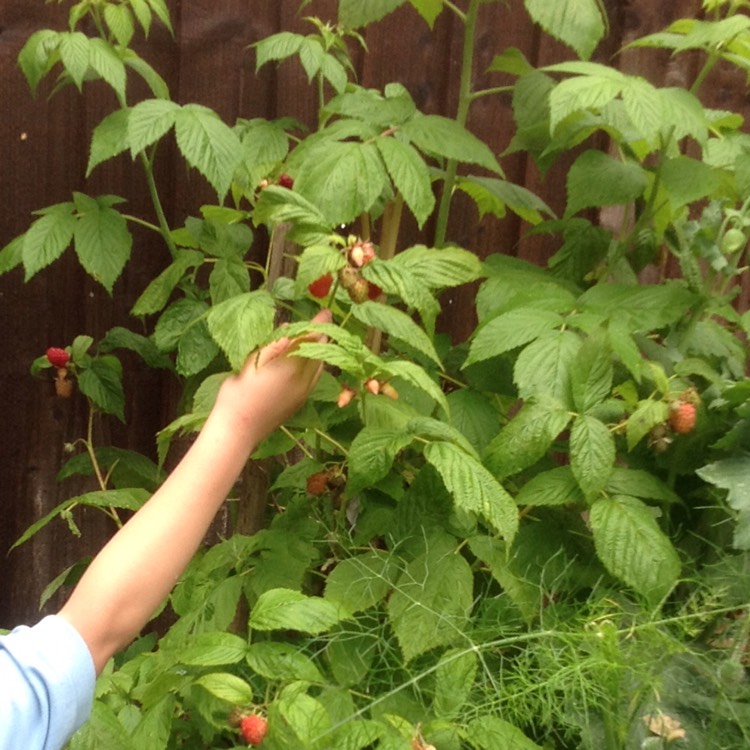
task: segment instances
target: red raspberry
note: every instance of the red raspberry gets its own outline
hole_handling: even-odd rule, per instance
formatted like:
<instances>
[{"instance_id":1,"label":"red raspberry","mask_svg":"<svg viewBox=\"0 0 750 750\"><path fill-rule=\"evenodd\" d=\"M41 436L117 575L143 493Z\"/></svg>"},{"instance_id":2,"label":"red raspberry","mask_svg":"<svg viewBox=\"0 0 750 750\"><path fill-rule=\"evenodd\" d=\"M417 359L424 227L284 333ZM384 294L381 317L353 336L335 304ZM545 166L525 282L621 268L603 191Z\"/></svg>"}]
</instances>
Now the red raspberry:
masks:
<instances>
[{"instance_id":1,"label":"red raspberry","mask_svg":"<svg viewBox=\"0 0 750 750\"><path fill-rule=\"evenodd\" d=\"M373 301L379 298L383 293L382 289L378 286L369 281L368 292L368 299Z\"/></svg>"},{"instance_id":2,"label":"red raspberry","mask_svg":"<svg viewBox=\"0 0 750 750\"><path fill-rule=\"evenodd\" d=\"M267 720L262 716L254 714L243 716L240 722L240 729L242 736L249 746L258 746L262 743L267 731Z\"/></svg>"},{"instance_id":3,"label":"red raspberry","mask_svg":"<svg viewBox=\"0 0 750 750\"><path fill-rule=\"evenodd\" d=\"M70 360L70 354L65 349L54 347L49 347L46 352L46 357L51 365L57 368L65 368Z\"/></svg>"},{"instance_id":4,"label":"red raspberry","mask_svg":"<svg viewBox=\"0 0 750 750\"><path fill-rule=\"evenodd\" d=\"M279 186L292 190L294 183L294 179L289 175L284 173L280 175L277 181Z\"/></svg>"},{"instance_id":5,"label":"red raspberry","mask_svg":"<svg viewBox=\"0 0 750 750\"><path fill-rule=\"evenodd\" d=\"M328 295L332 286L333 278L332 274L328 273L314 281L308 286L308 290L312 296L321 299Z\"/></svg>"},{"instance_id":6,"label":"red raspberry","mask_svg":"<svg viewBox=\"0 0 750 750\"><path fill-rule=\"evenodd\" d=\"M328 475L327 471L319 471L321 472L314 473L307 477L306 486L307 493L312 496L319 496L325 493L327 489Z\"/></svg>"},{"instance_id":7,"label":"red raspberry","mask_svg":"<svg viewBox=\"0 0 750 750\"><path fill-rule=\"evenodd\" d=\"M686 434L692 432L695 427L697 415L696 408L692 403L678 402L670 414L669 419L669 424L673 431L679 434Z\"/></svg>"}]
</instances>

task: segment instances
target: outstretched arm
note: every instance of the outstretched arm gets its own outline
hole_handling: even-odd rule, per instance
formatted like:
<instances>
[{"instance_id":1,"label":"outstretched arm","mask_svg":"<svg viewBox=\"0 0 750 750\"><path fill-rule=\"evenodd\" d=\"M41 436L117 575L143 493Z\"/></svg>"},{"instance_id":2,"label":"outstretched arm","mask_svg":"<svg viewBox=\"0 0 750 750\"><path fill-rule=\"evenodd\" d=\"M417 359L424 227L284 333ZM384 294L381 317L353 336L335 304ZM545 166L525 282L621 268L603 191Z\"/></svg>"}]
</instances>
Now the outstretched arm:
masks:
<instances>
[{"instance_id":1,"label":"outstretched arm","mask_svg":"<svg viewBox=\"0 0 750 750\"><path fill-rule=\"evenodd\" d=\"M229 492L249 455L261 441L300 407L317 380L321 367L320 362L286 355L296 342L281 339L249 358L242 372L224 382L205 425L186 455L156 493L117 533L95 558L59 614L75 627L89 647L98 674L111 656L131 642L171 590L199 546L213 518ZM319 322L329 319L324 311L313 320Z\"/></svg>"}]
</instances>

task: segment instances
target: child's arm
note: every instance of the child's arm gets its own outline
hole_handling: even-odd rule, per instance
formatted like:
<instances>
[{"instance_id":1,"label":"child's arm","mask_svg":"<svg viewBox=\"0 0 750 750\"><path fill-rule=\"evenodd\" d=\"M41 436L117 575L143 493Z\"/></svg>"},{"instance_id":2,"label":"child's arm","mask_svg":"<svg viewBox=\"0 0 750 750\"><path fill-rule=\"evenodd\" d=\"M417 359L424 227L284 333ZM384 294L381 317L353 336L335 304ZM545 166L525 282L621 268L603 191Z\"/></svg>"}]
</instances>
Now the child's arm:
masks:
<instances>
[{"instance_id":1,"label":"child's arm","mask_svg":"<svg viewBox=\"0 0 750 750\"><path fill-rule=\"evenodd\" d=\"M241 373L228 379L221 387L215 406L198 437L178 466L154 495L118 532L95 558L59 614L75 627L89 647L98 674L111 656L133 639L174 586L204 537L208 527L233 485L249 455L262 440L301 406L318 378L321 366L319 362L284 355L294 343L282 339L249 359ZM322 312L315 320L319 322L329 318Z\"/></svg>"}]
</instances>

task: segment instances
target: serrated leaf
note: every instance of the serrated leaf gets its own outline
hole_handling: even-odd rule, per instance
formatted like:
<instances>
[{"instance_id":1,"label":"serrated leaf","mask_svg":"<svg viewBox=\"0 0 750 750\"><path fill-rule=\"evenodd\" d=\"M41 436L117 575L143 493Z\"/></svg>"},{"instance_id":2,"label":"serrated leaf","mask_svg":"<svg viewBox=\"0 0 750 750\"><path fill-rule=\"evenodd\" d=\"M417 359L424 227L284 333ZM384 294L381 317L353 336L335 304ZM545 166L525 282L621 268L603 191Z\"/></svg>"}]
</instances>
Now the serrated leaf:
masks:
<instances>
[{"instance_id":1,"label":"serrated leaf","mask_svg":"<svg viewBox=\"0 0 750 750\"><path fill-rule=\"evenodd\" d=\"M529 14L545 31L576 51L581 58L586 59L590 57L605 33L605 20L602 15L601 5L595 0L568 0L550 3L546 0L523 0Z\"/></svg>"},{"instance_id":2,"label":"serrated leaf","mask_svg":"<svg viewBox=\"0 0 750 750\"><path fill-rule=\"evenodd\" d=\"M450 410L450 424L464 436L477 451L483 451L498 432L500 425L499 416L490 399L483 394L466 388L461 388L449 393L447 399Z\"/></svg>"},{"instance_id":3,"label":"serrated leaf","mask_svg":"<svg viewBox=\"0 0 750 750\"><path fill-rule=\"evenodd\" d=\"M91 143L86 175L90 175L94 168L103 162L112 158L125 151L129 146L128 124L130 109L126 108L115 111L105 117L94 130Z\"/></svg>"},{"instance_id":4,"label":"serrated leaf","mask_svg":"<svg viewBox=\"0 0 750 750\"><path fill-rule=\"evenodd\" d=\"M211 308L206 320L212 336L225 353L233 370L240 370L249 354L263 343L270 335L273 329L275 311L273 299L266 291L254 291L231 298Z\"/></svg>"},{"instance_id":5,"label":"serrated leaf","mask_svg":"<svg viewBox=\"0 0 750 750\"><path fill-rule=\"evenodd\" d=\"M175 121L175 130L178 148L188 163L199 171L209 181L221 201L227 193L241 154L241 144L236 134L218 116L212 109L195 104L186 104L177 114Z\"/></svg>"},{"instance_id":6,"label":"serrated leaf","mask_svg":"<svg viewBox=\"0 0 750 750\"><path fill-rule=\"evenodd\" d=\"M133 14L128 5L121 5L107 4L104 8L104 18L109 29L121 47L127 47L131 41L135 30Z\"/></svg>"},{"instance_id":7,"label":"serrated leaf","mask_svg":"<svg viewBox=\"0 0 750 750\"><path fill-rule=\"evenodd\" d=\"M669 196L671 206L675 211L688 204L714 194L720 184L720 178L716 169L701 161L684 156L680 156L670 159L664 159L660 167L660 176Z\"/></svg>"},{"instance_id":8,"label":"serrated leaf","mask_svg":"<svg viewBox=\"0 0 750 750\"><path fill-rule=\"evenodd\" d=\"M177 654L180 664L209 667L236 664L244 660L248 650L247 640L231 633L213 632L192 634L189 644L181 649Z\"/></svg>"},{"instance_id":9,"label":"serrated leaf","mask_svg":"<svg viewBox=\"0 0 750 750\"><path fill-rule=\"evenodd\" d=\"M473 578L471 569L464 557L442 544L428 543L427 551L408 564L388 601L388 615L406 662L441 645L455 643L457 634L463 633L468 625L473 599Z\"/></svg>"},{"instance_id":10,"label":"serrated leaf","mask_svg":"<svg viewBox=\"0 0 750 750\"><path fill-rule=\"evenodd\" d=\"M245 165L251 169L259 165L282 161L287 155L289 148L289 137L280 123L270 121L260 118L249 121L238 130L243 149L242 153Z\"/></svg>"},{"instance_id":11,"label":"serrated leaf","mask_svg":"<svg viewBox=\"0 0 750 750\"><path fill-rule=\"evenodd\" d=\"M250 644L246 658L249 667L254 672L270 680L301 680L307 682L323 682L323 677L313 661L292 644L272 641L261 641Z\"/></svg>"},{"instance_id":12,"label":"serrated leaf","mask_svg":"<svg viewBox=\"0 0 750 750\"><path fill-rule=\"evenodd\" d=\"M624 495L644 499L650 499L670 503L679 502L680 498L672 489L657 477L644 470L615 467L607 482L605 490L609 494ZM697 473L700 477L700 469Z\"/></svg>"},{"instance_id":13,"label":"serrated leaf","mask_svg":"<svg viewBox=\"0 0 750 750\"><path fill-rule=\"evenodd\" d=\"M657 143L660 134L664 129L664 100L659 90L646 80L638 76L628 76L622 95L625 110L637 131L650 143Z\"/></svg>"},{"instance_id":14,"label":"serrated leaf","mask_svg":"<svg viewBox=\"0 0 750 750\"><path fill-rule=\"evenodd\" d=\"M393 377L401 378L412 385L425 393L447 414L449 413L449 407L444 393L440 387L429 375L424 369L415 363L405 360L383 363L381 368L384 373Z\"/></svg>"},{"instance_id":15,"label":"serrated leaf","mask_svg":"<svg viewBox=\"0 0 750 750\"><path fill-rule=\"evenodd\" d=\"M347 493L352 496L356 494L366 487L375 485L388 474L398 453L412 442L413 436L390 428L370 427L366 426L355 436L350 445L347 462L348 466L347 485Z\"/></svg>"},{"instance_id":16,"label":"serrated leaf","mask_svg":"<svg viewBox=\"0 0 750 750\"><path fill-rule=\"evenodd\" d=\"M432 29L435 21L442 11L444 6L443 0L409 0L410 3L417 11Z\"/></svg>"},{"instance_id":17,"label":"serrated leaf","mask_svg":"<svg viewBox=\"0 0 750 750\"><path fill-rule=\"evenodd\" d=\"M132 237L125 219L118 211L111 207L112 196L101 196L95 199L76 193L76 202L78 209L78 217L74 233L75 250L82 267L111 294L114 284L121 274L130 257L132 246Z\"/></svg>"},{"instance_id":18,"label":"serrated leaf","mask_svg":"<svg viewBox=\"0 0 750 750\"><path fill-rule=\"evenodd\" d=\"M579 415L574 421L571 428L570 443L571 469L586 498L590 499L603 490L613 470L616 452L614 439L609 429L599 419L586 415Z\"/></svg>"},{"instance_id":19,"label":"serrated leaf","mask_svg":"<svg viewBox=\"0 0 750 750\"><path fill-rule=\"evenodd\" d=\"M598 111L614 100L621 94L626 79L624 75L613 69L611 74L597 75L593 74L575 76L562 80L549 94L550 131L554 134L559 125L572 114L587 110Z\"/></svg>"},{"instance_id":20,"label":"serrated leaf","mask_svg":"<svg viewBox=\"0 0 750 750\"><path fill-rule=\"evenodd\" d=\"M427 166L417 151L411 146L391 137L377 139L376 144L384 161L389 174L397 190L403 197L407 205L414 215L420 228L431 214L435 206L435 197L432 191L431 178Z\"/></svg>"},{"instance_id":21,"label":"serrated leaf","mask_svg":"<svg viewBox=\"0 0 750 750\"><path fill-rule=\"evenodd\" d=\"M347 264L345 256L340 250L329 245L315 245L306 248L300 256L295 283L295 287L298 294L302 292L314 281L328 274L334 275Z\"/></svg>"},{"instance_id":22,"label":"serrated leaf","mask_svg":"<svg viewBox=\"0 0 750 750\"><path fill-rule=\"evenodd\" d=\"M269 36L263 39L255 45L256 53L256 71L269 61L277 61L286 59L296 54L305 40L304 36L292 32L284 31Z\"/></svg>"},{"instance_id":23,"label":"serrated leaf","mask_svg":"<svg viewBox=\"0 0 750 750\"><path fill-rule=\"evenodd\" d=\"M251 703L253 694L251 686L239 677L230 673L210 673L200 676L193 684L204 689L213 696L234 706L245 706Z\"/></svg>"},{"instance_id":24,"label":"serrated leaf","mask_svg":"<svg viewBox=\"0 0 750 750\"><path fill-rule=\"evenodd\" d=\"M533 226L543 221L543 214L554 217L554 212L543 200L526 188L501 179L470 175L457 181L457 187L469 195L475 202L481 218L488 213L500 218L505 217L506 207Z\"/></svg>"},{"instance_id":25,"label":"serrated leaf","mask_svg":"<svg viewBox=\"0 0 750 750\"><path fill-rule=\"evenodd\" d=\"M388 185L387 173L377 147L371 143L364 143L331 141L327 143L325 150L322 154L316 154L315 160L304 165L295 182L295 190L315 204L331 224L348 224L363 213L371 209Z\"/></svg>"},{"instance_id":26,"label":"serrated leaf","mask_svg":"<svg viewBox=\"0 0 750 750\"><path fill-rule=\"evenodd\" d=\"M149 88L153 96L160 99L166 100L170 98L169 86L153 67L142 58L131 48L123 49L123 60L126 66L138 74L142 78Z\"/></svg>"},{"instance_id":27,"label":"serrated leaf","mask_svg":"<svg viewBox=\"0 0 750 750\"><path fill-rule=\"evenodd\" d=\"M450 443L439 441L428 444L424 450L425 459L437 469L446 487L452 496L457 507L461 509L475 514L484 520L495 532L501 534L510 545L518 527L518 514L517 507L513 499L502 486L483 465L464 451Z\"/></svg>"},{"instance_id":28,"label":"serrated leaf","mask_svg":"<svg viewBox=\"0 0 750 750\"><path fill-rule=\"evenodd\" d=\"M339 23L348 28L359 28L380 20L397 8L404 4L405 0L339 0L338 15Z\"/></svg>"},{"instance_id":29,"label":"serrated leaf","mask_svg":"<svg viewBox=\"0 0 750 750\"><path fill-rule=\"evenodd\" d=\"M168 267L152 280L133 306L131 314L135 316L144 316L161 311L167 304L174 290L182 279L188 269L199 266L203 260L203 255L197 251L189 250L179 250L174 260Z\"/></svg>"},{"instance_id":30,"label":"serrated leaf","mask_svg":"<svg viewBox=\"0 0 750 750\"><path fill-rule=\"evenodd\" d=\"M122 383L122 366L116 357L109 355L104 355L93 359L86 368L80 372L77 381L81 392L90 399L100 409L106 413L112 414L124 423L125 419L124 413L125 401Z\"/></svg>"},{"instance_id":31,"label":"serrated leaf","mask_svg":"<svg viewBox=\"0 0 750 750\"><path fill-rule=\"evenodd\" d=\"M631 202L643 195L649 183L648 173L639 165L634 163L623 163L600 151L588 150L579 156L571 167L567 177L567 188L568 198L566 214L570 216L585 208L599 207Z\"/></svg>"},{"instance_id":32,"label":"serrated leaf","mask_svg":"<svg viewBox=\"0 0 750 750\"><path fill-rule=\"evenodd\" d=\"M572 471L571 466L561 466L554 469L538 473L522 486L516 497L516 501L519 506L583 505L585 498Z\"/></svg>"},{"instance_id":33,"label":"serrated leaf","mask_svg":"<svg viewBox=\"0 0 750 750\"><path fill-rule=\"evenodd\" d=\"M59 258L72 241L76 223L73 213L74 203L62 203L45 209L45 214L33 222L25 234L21 251L25 270L25 281L29 280L35 274Z\"/></svg>"},{"instance_id":34,"label":"serrated leaf","mask_svg":"<svg viewBox=\"0 0 750 750\"><path fill-rule=\"evenodd\" d=\"M558 313L542 309L523 307L494 317L478 328L472 341L464 367L499 355L533 341L561 325L564 319Z\"/></svg>"},{"instance_id":35,"label":"serrated leaf","mask_svg":"<svg viewBox=\"0 0 750 750\"><path fill-rule=\"evenodd\" d=\"M639 500L624 495L596 500L590 509L590 520L597 554L608 570L652 603L656 603L666 596L676 583L681 567L677 553L669 540L659 528L650 510Z\"/></svg>"},{"instance_id":36,"label":"serrated leaf","mask_svg":"<svg viewBox=\"0 0 750 750\"><path fill-rule=\"evenodd\" d=\"M352 305L351 309L353 317L368 326L379 329L393 339L404 342L426 356L437 364L441 365L439 356L427 334L406 314L405 312L378 302L367 301L361 304Z\"/></svg>"},{"instance_id":37,"label":"serrated leaf","mask_svg":"<svg viewBox=\"0 0 750 750\"><path fill-rule=\"evenodd\" d=\"M396 563L386 551L373 550L362 554L341 560L328 575L324 595L326 599L336 602L347 611L354 613L366 610L382 601L391 590L398 571Z\"/></svg>"},{"instance_id":38,"label":"serrated leaf","mask_svg":"<svg viewBox=\"0 0 750 750\"><path fill-rule=\"evenodd\" d=\"M513 380L518 388L519 396L524 399L542 396L550 396L568 405L570 398L570 373L581 345L580 337L571 331L563 330L553 332L537 339L522 350L516 360L513 372Z\"/></svg>"},{"instance_id":39,"label":"serrated leaf","mask_svg":"<svg viewBox=\"0 0 750 750\"><path fill-rule=\"evenodd\" d=\"M411 272L423 283L432 289L448 288L475 281L485 275L481 263L475 254L459 247L429 248L423 245L415 245L397 254L389 263L397 267L405 268Z\"/></svg>"},{"instance_id":40,"label":"serrated leaf","mask_svg":"<svg viewBox=\"0 0 750 750\"><path fill-rule=\"evenodd\" d=\"M62 32L46 29L41 29L31 34L24 44L18 55L18 62L25 76L32 93L36 93L37 87L46 74L51 70L55 60L53 54L59 47L63 34Z\"/></svg>"},{"instance_id":41,"label":"serrated leaf","mask_svg":"<svg viewBox=\"0 0 750 750\"><path fill-rule=\"evenodd\" d=\"M559 403L553 400L528 401L486 448L485 463L495 476L502 478L516 473L532 465L545 455L555 439L568 424L572 415Z\"/></svg>"},{"instance_id":42,"label":"serrated leaf","mask_svg":"<svg viewBox=\"0 0 750 750\"><path fill-rule=\"evenodd\" d=\"M116 51L106 42L99 38L89 38L89 64L94 71L111 86L121 99L125 98L126 85L127 81L125 66L123 61Z\"/></svg>"},{"instance_id":43,"label":"serrated leaf","mask_svg":"<svg viewBox=\"0 0 750 750\"><path fill-rule=\"evenodd\" d=\"M612 390L613 374L612 356L608 341L604 336L595 334L586 339L579 350L575 363L571 370L571 388L574 406L580 412L588 412L607 398Z\"/></svg>"},{"instance_id":44,"label":"serrated leaf","mask_svg":"<svg viewBox=\"0 0 750 750\"><path fill-rule=\"evenodd\" d=\"M170 32L170 33L174 34L172 26L168 7L165 0L147 0L153 12Z\"/></svg>"},{"instance_id":45,"label":"serrated leaf","mask_svg":"<svg viewBox=\"0 0 750 750\"><path fill-rule=\"evenodd\" d=\"M422 151L430 155L456 160L463 163L470 163L482 166L494 173L502 175L502 170L495 156L485 142L480 140L456 121L439 115L424 115L418 112L412 119L402 125L400 132Z\"/></svg>"},{"instance_id":46,"label":"serrated leaf","mask_svg":"<svg viewBox=\"0 0 750 750\"><path fill-rule=\"evenodd\" d=\"M152 11L146 0L130 0L130 4L134 14L142 28L145 36L148 37L152 22Z\"/></svg>"},{"instance_id":47,"label":"serrated leaf","mask_svg":"<svg viewBox=\"0 0 750 750\"><path fill-rule=\"evenodd\" d=\"M4 274L21 265L23 261L23 246L25 238L25 233L11 240L0 252L0 275Z\"/></svg>"},{"instance_id":48,"label":"serrated leaf","mask_svg":"<svg viewBox=\"0 0 750 750\"><path fill-rule=\"evenodd\" d=\"M280 630L296 630L304 633L319 634L329 629L349 616L342 607L328 600L317 597L309 597L299 592L288 589L277 588L263 592L253 607L250 617L250 628L261 631Z\"/></svg>"},{"instance_id":49,"label":"serrated leaf","mask_svg":"<svg viewBox=\"0 0 750 750\"><path fill-rule=\"evenodd\" d=\"M475 681L478 669L478 658L476 652L459 649L452 649L442 655L436 667L435 676L435 695L433 703L433 709L437 719L450 720L456 718L469 698Z\"/></svg>"},{"instance_id":50,"label":"serrated leaf","mask_svg":"<svg viewBox=\"0 0 750 750\"><path fill-rule=\"evenodd\" d=\"M404 429L412 435L432 441L443 441L451 443L470 456L478 461L481 460L478 453L464 435L449 424L442 420L422 416L411 418Z\"/></svg>"},{"instance_id":51,"label":"serrated leaf","mask_svg":"<svg viewBox=\"0 0 750 750\"><path fill-rule=\"evenodd\" d=\"M628 417L626 430L628 450L630 451L656 426L667 421L669 414L669 408L666 402L649 399L640 402L634 412Z\"/></svg>"},{"instance_id":52,"label":"serrated leaf","mask_svg":"<svg viewBox=\"0 0 750 750\"><path fill-rule=\"evenodd\" d=\"M60 33L60 42L59 49L61 61L77 88L81 90L83 82L89 69L89 38L81 32Z\"/></svg>"},{"instance_id":53,"label":"serrated leaf","mask_svg":"<svg viewBox=\"0 0 750 750\"><path fill-rule=\"evenodd\" d=\"M162 99L148 99L140 102L131 108L127 123L127 140L133 157L155 143L165 135L175 124L180 107L174 102Z\"/></svg>"}]
</instances>

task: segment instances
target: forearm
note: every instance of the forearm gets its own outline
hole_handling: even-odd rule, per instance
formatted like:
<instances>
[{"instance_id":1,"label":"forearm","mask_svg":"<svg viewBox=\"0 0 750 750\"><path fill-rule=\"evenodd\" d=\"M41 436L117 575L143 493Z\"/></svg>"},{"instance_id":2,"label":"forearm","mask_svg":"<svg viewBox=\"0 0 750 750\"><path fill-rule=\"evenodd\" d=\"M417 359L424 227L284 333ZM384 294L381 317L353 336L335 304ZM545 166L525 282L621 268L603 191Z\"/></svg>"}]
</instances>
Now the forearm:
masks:
<instances>
[{"instance_id":1,"label":"forearm","mask_svg":"<svg viewBox=\"0 0 750 750\"><path fill-rule=\"evenodd\" d=\"M184 458L156 493L125 525L99 553L86 572L60 614L75 626L89 646L98 672L103 668L110 656L133 639L169 593L202 541L209 525L232 487L257 439L251 426L234 424L221 412L211 416Z\"/></svg>"}]
</instances>

